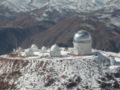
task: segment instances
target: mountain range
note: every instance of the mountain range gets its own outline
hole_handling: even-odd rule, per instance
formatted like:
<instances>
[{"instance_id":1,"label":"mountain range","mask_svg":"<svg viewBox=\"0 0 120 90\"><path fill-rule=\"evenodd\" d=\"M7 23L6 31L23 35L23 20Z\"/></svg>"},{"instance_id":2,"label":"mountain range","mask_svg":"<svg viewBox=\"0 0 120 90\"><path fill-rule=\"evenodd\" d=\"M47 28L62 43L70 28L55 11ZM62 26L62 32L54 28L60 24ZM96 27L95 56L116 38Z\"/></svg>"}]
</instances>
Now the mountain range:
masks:
<instances>
[{"instance_id":1,"label":"mountain range","mask_svg":"<svg viewBox=\"0 0 120 90\"><path fill-rule=\"evenodd\" d=\"M120 1L118 0L43 0L45 1L41 0L0 0L1 4L2 5L3 5L9 8L13 11L19 12L22 11L24 12L33 10L46 6L47 4L49 8L53 8L57 10L61 10L59 11L67 9L71 10L82 11L86 12L84 11L98 10L96 9L106 8L110 7L119 8L120 4L119 5Z\"/></svg>"},{"instance_id":2,"label":"mountain range","mask_svg":"<svg viewBox=\"0 0 120 90\"><path fill-rule=\"evenodd\" d=\"M120 52L120 35L120 0L0 0L0 68L0 90L82 90L119 90L120 86ZM73 52L73 40L74 34L78 31L83 29L89 31L92 37L92 50L91 54L87 55L75 55ZM58 44L60 51L60 57L54 57L50 55L51 50L50 46L54 44ZM36 48L30 46L34 45ZM111 50L113 52L107 52Z\"/></svg>"},{"instance_id":3,"label":"mountain range","mask_svg":"<svg viewBox=\"0 0 120 90\"><path fill-rule=\"evenodd\" d=\"M44 45L50 47L52 44L57 43L61 46L72 46L72 40L73 36L77 31L81 29L85 29L89 31L92 35L93 39L93 48L109 51L118 52L120 51L120 23L119 25L120 17L120 8L119 10L120 1L118 0L83 0L43 0L12 0L0 0L0 22L1 20L0 27L0 54L10 53L14 48L23 47L21 48L26 48L30 47L30 45L34 43L38 45L38 47L40 47Z\"/></svg>"}]
</instances>

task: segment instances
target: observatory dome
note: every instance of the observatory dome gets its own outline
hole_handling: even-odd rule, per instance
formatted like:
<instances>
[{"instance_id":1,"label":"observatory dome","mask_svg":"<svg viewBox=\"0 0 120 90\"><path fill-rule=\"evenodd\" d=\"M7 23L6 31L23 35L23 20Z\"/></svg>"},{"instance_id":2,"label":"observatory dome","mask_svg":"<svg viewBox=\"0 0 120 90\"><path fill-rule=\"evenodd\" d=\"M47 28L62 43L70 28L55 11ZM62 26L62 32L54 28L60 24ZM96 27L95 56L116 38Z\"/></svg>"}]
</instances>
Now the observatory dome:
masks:
<instances>
[{"instance_id":1,"label":"observatory dome","mask_svg":"<svg viewBox=\"0 0 120 90\"><path fill-rule=\"evenodd\" d=\"M91 53L92 45L92 38L90 33L84 30L81 30L77 32L74 36L73 40L74 50L74 54L79 55L86 55Z\"/></svg>"},{"instance_id":2,"label":"observatory dome","mask_svg":"<svg viewBox=\"0 0 120 90\"><path fill-rule=\"evenodd\" d=\"M32 43L31 48L39 48L34 44L33 45Z\"/></svg>"},{"instance_id":3,"label":"observatory dome","mask_svg":"<svg viewBox=\"0 0 120 90\"><path fill-rule=\"evenodd\" d=\"M42 51L46 51L47 49L44 45L41 49Z\"/></svg>"},{"instance_id":4,"label":"observatory dome","mask_svg":"<svg viewBox=\"0 0 120 90\"><path fill-rule=\"evenodd\" d=\"M61 52L59 46L55 44L51 47L50 52L50 56L55 57L60 57L61 56Z\"/></svg>"},{"instance_id":5,"label":"observatory dome","mask_svg":"<svg viewBox=\"0 0 120 90\"><path fill-rule=\"evenodd\" d=\"M51 48L51 51L59 51L60 49L58 45L54 44Z\"/></svg>"},{"instance_id":6,"label":"observatory dome","mask_svg":"<svg viewBox=\"0 0 120 90\"><path fill-rule=\"evenodd\" d=\"M46 53L47 51L47 49L44 45L42 48L41 46L41 51L42 53Z\"/></svg>"},{"instance_id":7,"label":"observatory dome","mask_svg":"<svg viewBox=\"0 0 120 90\"><path fill-rule=\"evenodd\" d=\"M80 30L82 31L78 31L74 36L73 41L75 42L79 42L91 40L91 36L90 33L84 30Z\"/></svg>"},{"instance_id":8,"label":"observatory dome","mask_svg":"<svg viewBox=\"0 0 120 90\"><path fill-rule=\"evenodd\" d=\"M33 51L38 51L38 47L34 44L33 45L32 43L31 48Z\"/></svg>"},{"instance_id":9,"label":"observatory dome","mask_svg":"<svg viewBox=\"0 0 120 90\"><path fill-rule=\"evenodd\" d=\"M31 48L25 50L25 55L28 56L33 56L34 54Z\"/></svg>"}]
</instances>

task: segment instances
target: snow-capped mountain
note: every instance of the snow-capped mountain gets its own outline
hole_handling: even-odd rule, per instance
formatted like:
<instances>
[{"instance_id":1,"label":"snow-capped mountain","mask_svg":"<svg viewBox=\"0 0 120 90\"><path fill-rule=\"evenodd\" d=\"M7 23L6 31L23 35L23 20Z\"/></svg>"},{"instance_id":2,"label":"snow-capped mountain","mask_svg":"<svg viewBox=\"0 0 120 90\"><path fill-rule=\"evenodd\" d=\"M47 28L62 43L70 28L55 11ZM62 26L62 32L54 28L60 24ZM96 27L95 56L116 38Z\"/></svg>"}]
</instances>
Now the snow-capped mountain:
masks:
<instances>
[{"instance_id":1,"label":"snow-capped mountain","mask_svg":"<svg viewBox=\"0 0 120 90\"><path fill-rule=\"evenodd\" d=\"M49 46L54 43L56 42L61 44L64 46L71 46L72 44L72 39L70 39L74 33L76 31L83 28L87 29L89 31L93 34L93 48L103 50L112 51L116 52L120 51L120 40L119 42L120 34L120 23L119 25L120 17L120 10L116 10L120 8L120 1L118 0L43 0L0 0L0 21L2 21L0 24L0 30L3 32L0 32L0 40L3 44L0 44L0 54L10 53L13 49L19 46L26 48L33 43L37 44L40 48L44 43L44 45ZM91 10L98 10L96 11L87 13L83 13ZM11 37L10 35L14 36L15 37ZM57 35L54 34L55 31ZM25 33L23 34L21 36L21 33ZM112 12L109 11L114 11ZM43 31L42 33L40 32ZM102 32L100 33L97 32ZM110 37L113 36L112 38ZM53 39L56 38L55 40Z\"/></svg>"},{"instance_id":2,"label":"snow-capped mountain","mask_svg":"<svg viewBox=\"0 0 120 90\"><path fill-rule=\"evenodd\" d=\"M3 5L9 8L14 11L20 12L21 11L28 11L40 8L46 6L48 6L48 8L53 8L59 10L66 10L64 9L79 11L86 11L97 10L105 7L106 8L111 8L109 7L114 8L112 7L117 8L119 8L120 4L120 1L118 0L3 0L5 1L1 0L0 0L1 4L2 5Z\"/></svg>"},{"instance_id":3,"label":"snow-capped mountain","mask_svg":"<svg viewBox=\"0 0 120 90\"><path fill-rule=\"evenodd\" d=\"M1 5L3 5L7 7L13 11L20 12L21 11L25 11L23 12L27 11L30 11L35 9L40 8L44 6L48 3L48 0L43 0L45 1L41 0L4 0L6 1L1 1Z\"/></svg>"}]
</instances>

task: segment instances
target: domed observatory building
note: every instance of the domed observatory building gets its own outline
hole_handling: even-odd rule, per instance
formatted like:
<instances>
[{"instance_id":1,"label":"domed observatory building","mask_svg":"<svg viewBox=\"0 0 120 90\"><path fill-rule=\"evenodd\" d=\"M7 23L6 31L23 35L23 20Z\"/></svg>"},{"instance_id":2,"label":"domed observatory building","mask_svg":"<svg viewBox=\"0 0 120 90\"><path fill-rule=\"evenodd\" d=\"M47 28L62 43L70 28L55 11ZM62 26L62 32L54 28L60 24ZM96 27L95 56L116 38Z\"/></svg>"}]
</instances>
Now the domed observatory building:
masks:
<instances>
[{"instance_id":1,"label":"domed observatory building","mask_svg":"<svg viewBox=\"0 0 120 90\"><path fill-rule=\"evenodd\" d=\"M42 54L43 53L46 53L47 51L47 49L44 45L41 49Z\"/></svg>"},{"instance_id":2,"label":"domed observatory building","mask_svg":"<svg viewBox=\"0 0 120 90\"><path fill-rule=\"evenodd\" d=\"M27 49L25 51L25 56L34 56L34 54L31 48Z\"/></svg>"},{"instance_id":3,"label":"domed observatory building","mask_svg":"<svg viewBox=\"0 0 120 90\"><path fill-rule=\"evenodd\" d=\"M36 46L38 45L32 44L31 47L32 51L38 51L40 49Z\"/></svg>"},{"instance_id":4,"label":"domed observatory building","mask_svg":"<svg viewBox=\"0 0 120 90\"><path fill-rule=\"evenodd\" d=\"M74 50L74 54L77 55L86 55L91 53L92 45L92 41L91 34L88 32L84 30L81 30L77 32L74 36L73 40Z\"/></svg>"},{"instance_id":5,"label":"domed observatory building","mask_svg":"<svg viewBox=\"0 0 120 90\"><path fill-rule=\"evenodd\" d=\"M61 51L58 45L55 44L51 47L50 52L50 56L55 57L60 57L61 55Z\"/></svg>"}]
</instances>

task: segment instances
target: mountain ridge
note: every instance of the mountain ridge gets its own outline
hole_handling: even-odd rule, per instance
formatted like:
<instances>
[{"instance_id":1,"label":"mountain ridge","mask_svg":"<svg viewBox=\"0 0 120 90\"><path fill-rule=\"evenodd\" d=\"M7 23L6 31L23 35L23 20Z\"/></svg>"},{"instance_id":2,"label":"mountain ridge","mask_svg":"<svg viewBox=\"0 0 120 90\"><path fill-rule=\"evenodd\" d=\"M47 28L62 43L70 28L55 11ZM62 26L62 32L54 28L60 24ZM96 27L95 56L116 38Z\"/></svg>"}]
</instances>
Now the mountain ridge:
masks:
<instances>
[{"instance_id":1,"label":"mountain ridge","mask_svg":"<svg viewBox=\"0 0 120 90\"><path fill-rule=\"evenodd\" d=\"M3 1L4 0L0 1L1 3L1 5L3 5L9 8L13 11L19 12L23 11L24 12L33 10L44 7L44 6L48 5L49 6L47 7L52 9L53 8L61 12L62 11L66 10L64 9L72 10L77 12L81 11L85 12L86 11L92 11L97 10L103 8L107 8L105 9L111 8L112 10L112 7L119 8L120 4L120 1L118 0L101 0L103 1L99 0L43 0L45 1L39 0L21 0L23 1L19 0L7 0Z\"/></svg>"}]
</instances>

